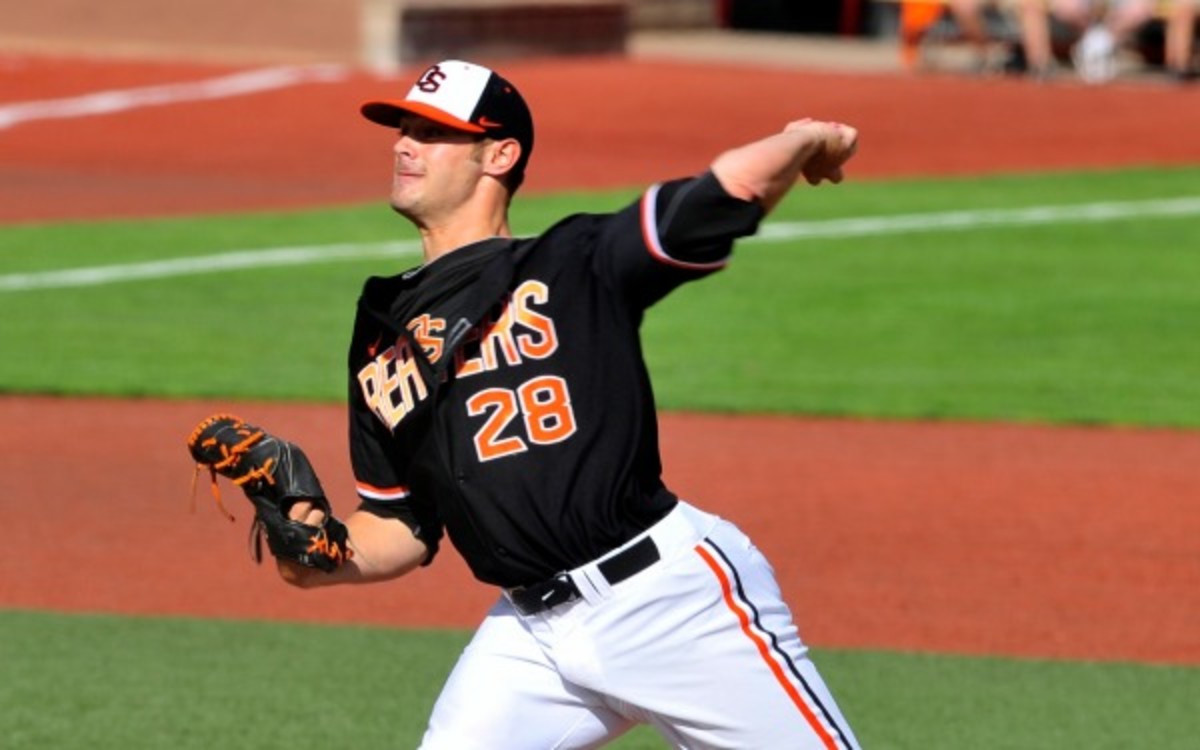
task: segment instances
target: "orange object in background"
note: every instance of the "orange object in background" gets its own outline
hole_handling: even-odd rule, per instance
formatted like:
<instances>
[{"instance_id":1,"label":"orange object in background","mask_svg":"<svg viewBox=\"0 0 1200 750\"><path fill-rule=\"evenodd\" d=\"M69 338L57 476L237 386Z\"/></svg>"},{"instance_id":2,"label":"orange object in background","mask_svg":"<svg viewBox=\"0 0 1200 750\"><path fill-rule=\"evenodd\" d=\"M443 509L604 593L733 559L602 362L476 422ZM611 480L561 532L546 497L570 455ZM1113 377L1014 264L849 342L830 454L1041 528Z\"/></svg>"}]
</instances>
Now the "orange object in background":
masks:
<instances>
[{"instance_id":1,"label":"orange object in background","mask_svg":"<svg viewBox=\"0 0 1200 750\"><path fill-rule=\"evenodd\" d=\"M935 1L909 0L901 3L900 14L900 29L902 61L907 68L914 68L918 60L918 47L924 34L942 15L945 3Z\"/></svg>"}]
</instances>

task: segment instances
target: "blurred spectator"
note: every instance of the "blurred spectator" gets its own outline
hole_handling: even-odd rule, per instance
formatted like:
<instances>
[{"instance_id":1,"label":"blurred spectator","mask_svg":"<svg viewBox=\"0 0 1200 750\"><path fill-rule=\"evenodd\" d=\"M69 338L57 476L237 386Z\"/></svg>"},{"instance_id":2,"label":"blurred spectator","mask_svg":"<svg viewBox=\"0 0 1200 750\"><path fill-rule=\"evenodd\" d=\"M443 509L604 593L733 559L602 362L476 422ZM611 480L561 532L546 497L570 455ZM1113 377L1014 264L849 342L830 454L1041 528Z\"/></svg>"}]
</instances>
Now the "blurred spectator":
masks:
<instances>
[{"instance_id":1,"label":"blurred spectator","mask_svg":"<svg viewBox=\"0 0 1200 750\"><path fill-rule=\"evenodd\" d=\"M1154 16L1155 6L1153 0L1021 0L1020 11L1025 60L1030 74L1044 78L1054 70L1056 58L1052 31L1055 23L1066 31L1072 60L1078 73L1086 82L1097 83L1109 80L1116 74L1116 57L1119 49L1130 42L1135 31Z\"/></svg>"},{"instance_id":2,"label":"blurred spectator","mask_svg":"<svg viewBox=\"0 0 1200 750\"><path fill-rule=\"evenodd\" d=\"M946 0L947 7L964 40L974 48L976 56L976 66L980 73L993 67L989 62L991 46L997 41L997 36L993 29L996 20L1008 11L1004 6L1011 4L1003 0Z\"/></svg>"},{"instance_id":3,"label":"blurred spectator","mask_svg":"<svg viewBox=\"0 0 1200 750\"><path fill-rule=\"evenodd\" d=\"M906 68L913 69L918 65L920 57L920 48L923 40L941 18L944 10L940 3L904 1L899 4L900 20L901 55Z\"/></svg>"},{"instance_id":4,"label":"blurred spectator","mask_svg":"<svg viewBox=\"0 0 1200 750\"><path fill-rule=\"evenodd\" d=\"M1193 59L1195 53L1194 42L1198 8L1200 0L1173 0L1169 3L1166 24L1165 65L1169 74L1180 82L1194 80L1198 73Z\"/></svg>"},{"instance_id":5,"label":"blurred spectator","mask_svg":"<svg viewBox=\"0 0 1200 750\"><path fill-rule=\"evenodd\" d=\"M997 47L1005 51L1010 47L1015 27L1009 7L1017 0L918 0L901 4L901 34L904 46L904 59L908 67L915 68L919 61L919 46L926 37L936 40L960 40L969 44L974 53L973 69L978 72L986 72L1002 66L991 58Z\"/></svg>"}]
</instances>

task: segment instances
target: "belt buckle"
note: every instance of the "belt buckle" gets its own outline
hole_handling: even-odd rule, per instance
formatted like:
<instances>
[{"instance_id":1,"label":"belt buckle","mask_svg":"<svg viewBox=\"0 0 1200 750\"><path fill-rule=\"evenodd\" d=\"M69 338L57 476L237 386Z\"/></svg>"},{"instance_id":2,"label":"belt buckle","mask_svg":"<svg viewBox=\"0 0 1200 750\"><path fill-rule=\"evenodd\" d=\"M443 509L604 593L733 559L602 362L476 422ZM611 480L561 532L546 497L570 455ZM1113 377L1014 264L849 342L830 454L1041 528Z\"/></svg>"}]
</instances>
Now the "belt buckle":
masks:
<instances>
[{"instance_id":1,"label":"belt buckle","mask_svg":"<svg viewBox=\"0 0 1200 750\"><path fill-rule=\"evenodd\" d=\"M567 573L561 573L548 580L548 590L538 597L544 609L550 609L560 604L569 602L581 596L578 587Z\"/></svg>"},{"instance_id":2,"label":"belt buckle","mask_svg":"<svg viewBox=\"0 0 1200 750\"><path fill-rule=\"evenodd\" d=\"M518 611L524 615L532 615L580 598L581 592L567 573L561 573L551 578L531 585L510 590L510 599Z\"/></svg>"}]
</instances>

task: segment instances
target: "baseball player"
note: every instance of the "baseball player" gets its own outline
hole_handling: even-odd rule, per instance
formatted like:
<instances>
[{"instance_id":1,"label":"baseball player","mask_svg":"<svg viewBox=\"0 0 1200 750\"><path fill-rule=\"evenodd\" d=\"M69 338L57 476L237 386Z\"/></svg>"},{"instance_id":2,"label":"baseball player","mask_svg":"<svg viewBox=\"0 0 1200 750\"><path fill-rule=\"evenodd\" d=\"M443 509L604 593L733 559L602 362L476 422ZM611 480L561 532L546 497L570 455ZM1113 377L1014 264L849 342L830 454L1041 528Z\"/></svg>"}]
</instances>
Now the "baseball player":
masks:
<instances>
[{"instance_id":1,"label":"baseball player","mask_svg":"<svg viewBox=\"0 0 1200 750\"><path fill-rule=\"evenodd\" d=\"M311 550L328 547L327 527L339 554L317 566L275 550L282 578L301 587L393 579L434 561L445 533L479 580L499 588L499 597L444 685L420 747L426 750L597 748L639 723L649 723L675 748L857 748L853 733L809 657L767 561L736 526L676 497L662 482L654 400L638 337L644 311L675 287L725 267L734 239L755 233L759 223L798 180L841 182L843 165L855 153L857 132L849 126L806 119L788 123L782 131L718 155L703 175L657 183L619 212L568 216L537 237L513 238L506 211L523 178L535 142L531 112L513 84L482 66L450 59L427 68L403 98L368 102L361 107L366 119L396 130L390 205L421 232L425 264L395 276L369 278L363 287L349 351L350 445L360 507L341 524L328 517L328 504L296 503L288 512Z\"/></svg>"}]
</instances>

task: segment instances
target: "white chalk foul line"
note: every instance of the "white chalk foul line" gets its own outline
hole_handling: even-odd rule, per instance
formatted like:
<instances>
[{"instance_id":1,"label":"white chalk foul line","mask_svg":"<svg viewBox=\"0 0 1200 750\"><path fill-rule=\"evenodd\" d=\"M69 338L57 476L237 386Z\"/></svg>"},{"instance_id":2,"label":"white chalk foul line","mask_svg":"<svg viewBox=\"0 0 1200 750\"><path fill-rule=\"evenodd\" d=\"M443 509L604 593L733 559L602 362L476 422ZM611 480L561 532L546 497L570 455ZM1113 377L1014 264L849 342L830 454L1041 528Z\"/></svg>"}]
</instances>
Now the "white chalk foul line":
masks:
<instances>
[{"instance_id":1,"label":"white chalk foul line","mask_svg":"<svg viewBox=\"0 0 1200 750\"><path fill-rule=\"evenodd\" d=\"M1055 206L865 217L806 222L767 223L758 234L745 242L769 243L820 238L836 238L916 232L965 230L983 227L1003 227L1042 224L1103 222L1134 218L1191 216L1200 215L1200 195L1171 199ZM149 262L0 275L0 292L92 286L140 280L268 267L357 260L375 257L415 258L421 248L416 241L385 243L343 244L248 250Z\"/></svg>"},{"instance_id":2,"label":"white chalk foul line","mask_svg":"<svg viewBox=\"0 0 1200 750\"><path fill-rule=\"evenodd\" d=\"M814 238L835 238L920 232L965 230L983 227L1003 227L1063 223L1090 223L1149 217L1190 216L1200 214L1200 195L1171 199L1118 202L1104 202L1074 205L1044 206L1014 209L995 209L838 219L812 222L769 223L762 227L758 235L745 241L770 242Z\"/></svg>"},{"instance_id":3,"label":"white chalk foul line","mask_svg":"<svg viewBox=\"0 0 1200 750\"><path fill-rule=\"evenodd\" d=\"M76 268L40 272L0 275L0 292L95 286L114 283L271 267L291 266L385 257L417 259L421 245L416 241L398 242L286 247L260 250L247 250L140 263Z\"/></svg>"},{"instance_id":4,"label":"white chalk foul line","mask_svg":"<svg viewBox=\"0 0 1200 750\"><path fill-rule=\"evenodd\" d=\"M0 105L0 131L33 120L71 118L113 113L142 107L157 106L190 101L210 100L250 94L313 82L330 82L344 79L348 74L346 67L335 65L273 67L248 71L192 82L155 85L143 87L102 91L73 97L23 102Z\"/></svg>"}]
</instances>

